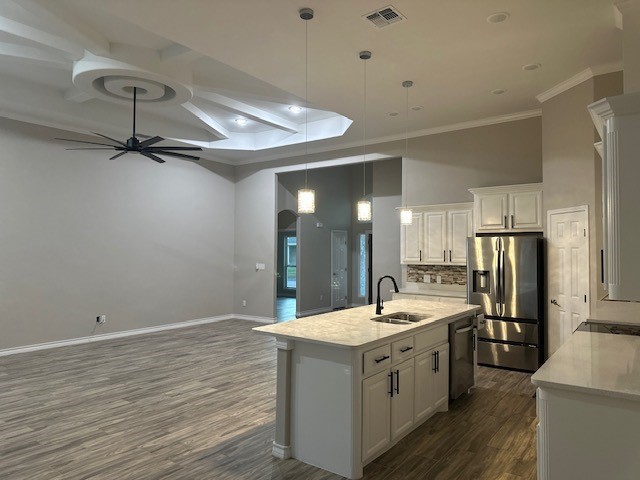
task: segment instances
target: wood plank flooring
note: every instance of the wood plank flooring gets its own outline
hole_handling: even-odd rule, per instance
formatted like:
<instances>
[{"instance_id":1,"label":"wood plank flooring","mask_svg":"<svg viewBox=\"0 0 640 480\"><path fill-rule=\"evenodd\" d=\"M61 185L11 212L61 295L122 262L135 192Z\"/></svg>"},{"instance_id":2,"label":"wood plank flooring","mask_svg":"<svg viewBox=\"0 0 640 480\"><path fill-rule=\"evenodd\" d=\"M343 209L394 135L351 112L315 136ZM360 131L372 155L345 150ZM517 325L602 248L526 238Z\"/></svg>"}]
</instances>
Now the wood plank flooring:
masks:
<instances>
[{"instance_id":1,"label":"wood plank flooring","mask_svg":"<svg viewBox=\"0 0 640 480\"><path fill-rule=\"evenodd\" d=\"M252 322L230 321L102 342L0 357L0 477L4 480L46 480L103 479L115 480L198 479L339 480L338 476L293 460L280 461L271 456L275 409L275 351L273 339L251 333ZM450 405L450 411L438 414L365 469L366 480L419 479L487 479L496 480L535 479L535 402L528 374L482 368L479 388Z\"/></svg>"}]
</instances>

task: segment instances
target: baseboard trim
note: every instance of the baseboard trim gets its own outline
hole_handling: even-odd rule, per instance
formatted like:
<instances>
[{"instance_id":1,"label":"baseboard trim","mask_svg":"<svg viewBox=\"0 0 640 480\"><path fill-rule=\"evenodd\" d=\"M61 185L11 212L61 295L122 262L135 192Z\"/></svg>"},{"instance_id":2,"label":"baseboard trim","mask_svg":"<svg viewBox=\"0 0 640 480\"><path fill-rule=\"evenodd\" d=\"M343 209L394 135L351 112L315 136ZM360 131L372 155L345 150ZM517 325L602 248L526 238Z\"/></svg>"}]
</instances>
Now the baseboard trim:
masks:
<instances>
[{"instance_id":1,"label":"baseboard trim","mask_svg":"<svg viewBox=\"0 0 640 480\"><path fill-rule=\"evenodd\" d=\"M75 345L108 340L125 337L188 327L219 322L225 320L235 319L252 321L262 323L274 323L275 319L271 319L267 317L227 314L213 317L198 319L175 323L122 331L64 340L43 343L5 349L0 350L0 356L6 356L15 354Z\"/></svg>"},{"instance_id":2,"label":"baseboard trim","mask_svg":"<svg viewBox=\"0 0 640 480\"><path fill-rule=\"evenodd\" d=\"M291 458L291 446L284 446L277 444L274 440L272 448L272 455L277 458L282 459L287 459Z\"/></svg>"},{"instance_id":3,"label":"baseboard trim","mask_svg":"<svg viewBox=\"0 0 640 480\"><path fill-rule=\"evenodd\" d=\"M276 319L275 318L265 317L246 315L235 315L231 318L239 319L240 320L251 321L259 323L270 324L276 323Z\"/></svg>"}]
</instances>

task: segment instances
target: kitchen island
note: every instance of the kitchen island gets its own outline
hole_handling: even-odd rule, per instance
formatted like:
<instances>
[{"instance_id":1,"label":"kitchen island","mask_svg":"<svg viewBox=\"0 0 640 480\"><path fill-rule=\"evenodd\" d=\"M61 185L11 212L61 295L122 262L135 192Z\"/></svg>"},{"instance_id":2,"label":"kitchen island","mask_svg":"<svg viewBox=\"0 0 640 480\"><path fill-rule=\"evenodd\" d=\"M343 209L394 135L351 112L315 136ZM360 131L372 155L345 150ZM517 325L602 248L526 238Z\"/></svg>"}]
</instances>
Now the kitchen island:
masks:
<instances>
[{"instance_id":1,"label":"kitchen island","mask_svg":"<svg viewBox=\"0 0 640 480\"><path fill-rule=\"evenodd\" d=\"M538 480L573 479L603 479L630 480L639 478L640 466L640 336L576 331L570 338L532 377L532 381L537 387L537 411L540 422L537 428Z\"/></svg>"},{"instance_id":2,"label":"kitchen island","mask_svg":"<svg viewBox=\"0 0 640 480\"><path fill-rule=\"evenodd\" d=\"M389 448L436 412L447 410L449 394L449 359L448 327L450 323L474 316L481 310L479 306L412 300L393 300L385 303L383 314L406 312L427 318L406 324L375 322L370 319L376 316L374 304L255 328L256 333L275 336L278 359L276 413L276 430L272 454L280 458L293 458L352 479L361 478L364 466Z\"/></svg>"}]
</instances>

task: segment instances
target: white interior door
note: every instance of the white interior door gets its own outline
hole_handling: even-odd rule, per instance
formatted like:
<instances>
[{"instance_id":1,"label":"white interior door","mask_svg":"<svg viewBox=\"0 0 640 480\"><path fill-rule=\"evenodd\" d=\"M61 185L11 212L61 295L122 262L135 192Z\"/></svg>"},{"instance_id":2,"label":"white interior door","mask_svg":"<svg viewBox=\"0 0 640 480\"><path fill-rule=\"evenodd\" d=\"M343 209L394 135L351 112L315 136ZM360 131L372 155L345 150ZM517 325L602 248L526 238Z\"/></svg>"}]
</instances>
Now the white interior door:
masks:
<instances>
[{"instance_id":1,"label":"white interior door","mask_svg":"<svg viewBox=\"0 0 640 480\"><path fill-rule=\"evenodd\" d=\"M332 297L332 308L345 308L347 304L348 273L348 261L347 238L347 231L331 231L332 259L332 277L331 281Z\"/></svg>"},{"instance_id":2,"label":"white interior door","mask_svg":"<svg viewBox=\"0 0 640 480\"><path fill-rule=\"evenodd\" d=\"M569 209L553 210L548 211L548 299L550 303L548 308L549 354L553 352L569 338L581 322L586 320L589 314L589 261L588 210L586 205Z\"/></svg>"}]
</instances>

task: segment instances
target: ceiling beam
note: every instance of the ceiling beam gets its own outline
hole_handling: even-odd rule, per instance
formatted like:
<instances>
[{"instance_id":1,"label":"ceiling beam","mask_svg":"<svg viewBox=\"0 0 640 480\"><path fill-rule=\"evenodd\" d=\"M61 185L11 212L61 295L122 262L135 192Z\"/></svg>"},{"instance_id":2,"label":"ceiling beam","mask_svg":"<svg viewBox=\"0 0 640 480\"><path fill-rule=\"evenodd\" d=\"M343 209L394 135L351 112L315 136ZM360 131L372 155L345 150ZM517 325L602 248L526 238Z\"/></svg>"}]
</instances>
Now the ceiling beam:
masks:
<instances>
[{"instance_id":1,"label":"ceiling beam","mask_svg":"<svg viewBox=\"0 0 640 480\"><path fill-rule=\"evenodd\" d=\"M191 62L202 56L202 55L182 45L174 43L159 51L161 61L165 62L172 61L178 61Z\"/></svg>"},{"instance_id":2,"label":"ceiling beam","mask_svg":"<svg viewBox=\"0 0 640 480\"><path fill-rule=\"evenodd\" d=\"M287 120L274 114L258 108L222 95L207 91L201 88L196 88L193 94L214 104L218 107L231 112L235 113L262 124L291 133L298 133L300 129L296 123Z\"/></svg>"},{"instance_id":3,"label":"ceiling beam","mask_svg":"<svg viewBox=\"0 0 640 480\"><path fill-rule=\"evenodd\" d=\"M24 24L4 17L0 17L0 31L17 37L22 38L51 49L61 52L64 56L73 60L78 60L84 56L84 49L73 42L56 35L50 34Z\"/></svg>"},{"instance_id":4,"label":"ceiling beam","mask_svg":"<svg viewBox=\"0 0 640 480\"><path fill-rule=\"evenodd\" d=\"M190 102L183 103L182 107L188 111L205 124L205 128L217 138L221 140L231 137L229 131L205 112Z\"/></svg>"},{"instance_id":5,"label":"ceiling beam","mask_svg":"<svg viewBox=\"0 0 640 480\"><path fill-rule=\"evenodd\" d=\"M94 30L86 27L82 21L71 21L62 17L61 13L55 11L56 7L55 2L51 1L45 2L39 2L35 0L11 0L17 5L43 20L61 35L65 37L70 37L82 45L83 48L97 55L107 55L110 51L110 45L107 39Z\"/></svg>"},{"instance_id":6,"label":"ceiling beam","mask_svg":"<svg viewBox=\"0 0 640 480\"><path fill-rule=\"evenodd\" d=\"M72 66L72 61L53 56L49 53L34 47L12 44L0 43L0 57L7 57L19 59L23 62L26 62L58 68L65 70L71 70Z\"/></svg>"}]
</instances>

